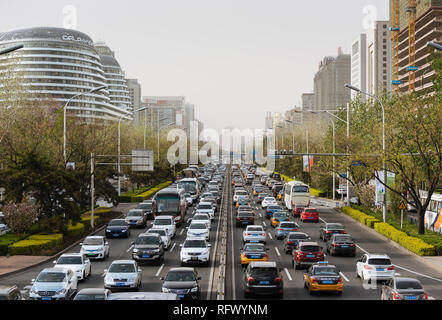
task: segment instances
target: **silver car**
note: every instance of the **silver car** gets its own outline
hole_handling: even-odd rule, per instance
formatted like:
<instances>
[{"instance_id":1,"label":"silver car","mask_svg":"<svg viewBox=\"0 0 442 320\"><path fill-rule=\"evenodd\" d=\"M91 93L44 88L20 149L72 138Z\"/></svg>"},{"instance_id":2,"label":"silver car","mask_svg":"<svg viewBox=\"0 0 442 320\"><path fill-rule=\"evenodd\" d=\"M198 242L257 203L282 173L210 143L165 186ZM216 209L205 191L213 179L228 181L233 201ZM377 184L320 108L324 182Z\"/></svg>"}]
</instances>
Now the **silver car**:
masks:
<instances>
[{"instance_id":1,"label":"silver car","mask_svg":"<svg viewBox=\"0 0 442 320\"><path fill-rule=\"evenodd\" d=\"M428 294L424 290L423 286L419 280L412 278L398 277L394 277L388 281L382 288L381 296L381 300L428 300Z\"/></svg>"},{"instance_id":2,"label":"silver car","mask_svg":"<svg viewBox=\"0 0 442 320\"><path fill-rule=\"evenodd\" d=\"M210 241L210 231L207 222L201 221L196 220L187 227L187 237L202 237L206 239L206 241Z\"/></svg>"},{"instance_id":3,"label":"silver car","mask_svg":"<svg viewBox=\"0 0 442 320\"><path fill-rule=\"evenodd\" d=\"M138 290L141 285L142 277L142 270L138 266L137 262L132 260L116 260L112 262L109 268L104 270L104 288L112 290Z\"/></svg>"},{"instance_id":4,"label":"silver car","mask_svg":"<svg viewBox=\"0 0 442 320\"><path fill-rule=\"evenodd\" d=\"M255 243L266 243L267 236L264 227L260 225L249 225L243 233L243 243L248 243L246 242Z\"/></svg>"},{"instance_id":5,"label":"silver car","mask_svg":"<svg viewBox=\"0 0 442 320\"><path fill-rule=\"evenodd\" d=\"M146 230L147 233L154 233L159 234L164 245L164 250L168 250L170 248L171 242L171 237L170 237L165 229L153 228Z\"/></svg>"},{"instance_id":6,"label":"silver car","mask_svg":"<svg viewBox=\"0 0 442 320\"><path fill-rule=\"evenodd\" d=\"M76 274L70 268L47 268L42 270L36 279L31 279L32 286L29 293L29 300L69 300L77 293L78 287L77 288L78 282Z\"/></svg>"},{"instance_id":7,"label":"silver car","mask_svg":"<svg viewBox=\"0 0 442 320\"><path fill-rule=\"evenodd\" d=\"M132 209L130 210L129 210L126 216L125 221L129 227L146 227L147 223L147 217L143 209Z\"/></svg>"}]
</instances>

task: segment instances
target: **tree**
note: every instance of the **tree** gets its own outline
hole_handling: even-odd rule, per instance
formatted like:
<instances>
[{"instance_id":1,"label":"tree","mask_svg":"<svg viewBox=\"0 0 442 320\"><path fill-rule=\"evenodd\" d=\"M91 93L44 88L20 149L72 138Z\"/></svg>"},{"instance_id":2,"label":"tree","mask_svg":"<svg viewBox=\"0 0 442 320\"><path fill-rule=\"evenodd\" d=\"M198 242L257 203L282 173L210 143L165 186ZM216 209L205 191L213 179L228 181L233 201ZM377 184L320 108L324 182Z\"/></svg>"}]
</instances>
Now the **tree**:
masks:
<instances>
[{"instance_id":1,"label":"tree","mask_svg":"<svg viewBox=\"0 0 442 320\"><path fill-rule=\"evenodd\" d=\"M36 206L30 205L28 199L24 199L24 201L19 203L9 202L4 205L2 210L7 224L10 228L13 233L20 235L24 234L28 231L30 227L39 216L39 210Z\"/></svg>"}]
</instances>

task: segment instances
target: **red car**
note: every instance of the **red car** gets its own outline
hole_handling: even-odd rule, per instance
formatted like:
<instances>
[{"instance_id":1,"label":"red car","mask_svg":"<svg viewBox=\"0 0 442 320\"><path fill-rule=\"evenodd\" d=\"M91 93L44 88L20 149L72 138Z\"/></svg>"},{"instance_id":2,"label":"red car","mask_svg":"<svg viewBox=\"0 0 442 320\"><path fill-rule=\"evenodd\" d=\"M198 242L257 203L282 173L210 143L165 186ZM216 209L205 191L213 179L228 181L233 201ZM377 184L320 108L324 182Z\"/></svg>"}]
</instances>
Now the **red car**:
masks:
<instances>
[{"instance_id":1,"label":"red car","mask_svg":"<svg viewBox=\"0 0 442 320\"><path fill-rule=\"evenodd\" d=\"M294 206L293 209L293 216L295 217L299 217L304 210L306 208L303 206Z\"/></svg>"},{"instance_id":2,"label":"red car","mask_svg":"<svg viewBox=\"0 0 442 320\"><path fill-rule=\"evenodd\" d=\"M300 216L300 219L302 222L309 221L319 222L319 214L316 208L305 208L304 209Z\"/></svg>"},{"instance_id":3,"label":"red car","mask_svg":"<svg viewBox=\"0 0 442 320\"><path fill-rule=\"evenodd\" d=\"M322 247L316 242L299 242L297 246L292 251L293 258L292 260L292 264L296 269L318 263L320 261L324 261L324 253Z\"/></svg>"}]
</instances>

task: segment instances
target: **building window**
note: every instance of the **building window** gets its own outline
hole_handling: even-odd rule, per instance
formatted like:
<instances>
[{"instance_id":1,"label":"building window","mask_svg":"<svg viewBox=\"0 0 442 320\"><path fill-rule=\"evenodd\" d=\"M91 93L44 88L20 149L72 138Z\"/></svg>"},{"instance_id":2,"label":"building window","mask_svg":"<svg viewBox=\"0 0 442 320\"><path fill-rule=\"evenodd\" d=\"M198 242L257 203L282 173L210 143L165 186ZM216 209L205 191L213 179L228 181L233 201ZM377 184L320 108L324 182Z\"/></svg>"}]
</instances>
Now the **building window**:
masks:
<instances>
[{"instance_id":1,"label":"building window","mask_svg":"<svg viewBox=\"0 0 442 320\"><path fill-rule=\"evenodd\" d=\"M383 27L385 30L387 26L384 24Z\"/></svg>"}]
</instances>

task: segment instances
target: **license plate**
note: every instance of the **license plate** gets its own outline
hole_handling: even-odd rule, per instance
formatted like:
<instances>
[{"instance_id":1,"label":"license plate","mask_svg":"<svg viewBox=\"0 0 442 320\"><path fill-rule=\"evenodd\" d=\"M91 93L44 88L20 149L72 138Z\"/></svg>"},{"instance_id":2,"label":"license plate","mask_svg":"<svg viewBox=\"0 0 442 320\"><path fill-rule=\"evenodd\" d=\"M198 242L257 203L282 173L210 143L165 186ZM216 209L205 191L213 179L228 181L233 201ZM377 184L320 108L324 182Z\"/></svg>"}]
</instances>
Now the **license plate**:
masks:
<instances>
[{"instance_id":1,"label":"license plate","mask_svg":"<svg viewBox=\"0 0 442 320\"><path fill-rule=\"evenodd\" d=\"M125 283L123 282L118 282L117 281L116 286L125 286Z\"/></svg>"},{"instance_id":2,"label":"license plate","mask_svg":"<svg viewBox=\"0 0 442 320\"><path fill-rule=\"evenodd\" d=\"M384 271L384 268L376 268L376 271Z\"/></svg>"},{"instance_id":3,"label":"license plate","mask_svg":"<svg viewBox=\"0 0 442 320\"><path fill-rule=\"evenodd\" d=\"M257 259L261 257L259 256L255 255L250 257L253 259Z\"/></svg>"},{"instance_id":4,"label":"license plate","mask_svg":"<svg viewBox=\"0 0 442 320\"><path fill-rule=\"evenodd\" d=\"M265 284L269 284L269 281L260 281L260 284L267 285Z\"/></svg>"},{"instance_id":5,"label":"license plate","mask_svg":"<svg viewBox=\"0 0 442 320\"><path fill-rule=\"evenodd\" d=\"M149 258L152 256L148 255L142 255L142 258Z\"/></svg>"},{"instance_id":6,"label":"license plate","mask_svg":"<svg viewBox=\"0 0 442 320\"><path fill-rule=\"evenodd\" d=\"M248 224L248 222L247 221L243 221L242 224Z\"/></svg>"},{"instance_id":7,"label":"license plate","mask_svg":"<svg viewBox=\"0 0 442 320\"><path fill-rule=\"evenodd\" d=\"M50 297L42 297L42 300L52 300L52 298Z\"/></svg>"},{"instance_id":8,"label":"license plate","mask_svg":"<svg viewBox=\"0 0 442 320\"><path fill-rule=\"evenodd\" d=\"M88 256L96 256L96 254L89 253L89 254L86 255Z\"/></svg>"},{"instance_id":9,"label":"license plate","mask_svg":"<svg viewBox=\"0 0 442 320\"><path fill-rule=\"evenodd\" d=\"M405 299L408 300L415 300L418 298L415 296L405 296Z\"/></svg>"},{"instance_id":10,"label":"license plate","mask_svg":"<svg viewBox=\"0 0 442 320\"><path fill-rule=\"evenodd\" d=\"M314 255L308 255L305 257L309 258L313 258L316 256Z\"/></svg>"},{"instance_id":11,"label":"license plate","mask_svg":"<svg viewBox=\"0 0 442 320\"><path fill-rule=\"evenodd\" d=\"M184 295L178 295L178 298L184 298Z\"/></svg>"},{"instance_id":12,"label":"license plate","mask_svg":"<svg viewBox=\"0 0 442 320\"><path fill-rule=\"evenodd\" d=\"M322 282L324 283L322 284L332 284L333 282L334 281L327 280Z\"/></svg>"},{"instance_id":13,"label":"license plate","mask_svg":"<svg viewBox=\"0 0 442 320\"><path fill-rule=\"evenodd\" d=\"M191 260L198 260L198 257L191 257Z\"/></svg>"},{"instance_id":14,"label":"license plate","mask_svg":"<svg viewBox=\"0 0 442 320\"><path fill-rule=\"evenodd\" d=\"M258 237L260 235L256 234L252 234L253 237Z\"/></svg>"},{"instance_id":15,"label":"license plate","mask_svg":"<svg viewBox=\"0 0 442 320\"><path fill-rule=\"evenodd\" d=\"M345 248L349 248L349 246L347 245L343 245L340 247Z\"/></svg>"},{"instance_id":16,"label":"license plate","mask_svg":"<svg viewBox=\"0 0 442 320\"><path fill-rule=\"evenodd\" d=\"M307 219L316 219L314 217L310 217Z\"/></svg>"},{"instance_id":17,"label":"license plate","mask_svg":"<svg viewBox=\"0 0 442 320\"><path fill-rule=\"evenodd\" d=\"M260 242L257 240L250 240L250 242L255 243Z\"/></svg>"},{"instance_id":18,"label":"license plate","mask_svg":"<svg viewBox=\"0 0 442 320\"><path fill-rule=\"evenodd\" d=\"M118 237L120 235L118 234L113 234L114 237Z\"/></svg>"}]
</instances>

